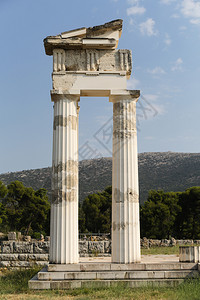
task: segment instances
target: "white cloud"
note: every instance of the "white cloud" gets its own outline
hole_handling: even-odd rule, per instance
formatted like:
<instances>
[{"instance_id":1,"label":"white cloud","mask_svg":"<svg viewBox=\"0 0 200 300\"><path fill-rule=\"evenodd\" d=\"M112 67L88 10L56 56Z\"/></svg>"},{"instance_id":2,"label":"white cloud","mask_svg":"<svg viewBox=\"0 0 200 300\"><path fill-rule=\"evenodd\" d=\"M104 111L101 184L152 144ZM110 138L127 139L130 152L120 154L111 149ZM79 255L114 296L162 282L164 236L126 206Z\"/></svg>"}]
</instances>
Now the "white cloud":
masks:
<instances>
[{"instance_id":1,"label":"white cloud","mask_svg":"<svg viewBox=\"0 0 200 300\"><path fill-rule=\"evenodd\" d=\"M142 23L139 25L141 33L144 35L150 36L154 36L157 35L157 31L154 29L155 25L155 21L151 18L150 18L148 19L147 20L147 21Z\"/></svg>"},{"instance_id":2,"label":"white cloud","mask_svg":"<svg viewBox=\"0 0 200 300\"><path fill-rule=\"evenodd\" d=\"M170 45L172 41L168 33L167 35L166 33L164 42L168 47Z\"/></svg>"},{"instance_id":3,"label":"white cloud","mask_svg":"<svg viewBox=\"0 0 200 300\"><path fill-rule=\"evenodd\" d=\"M200 1L192 0L183 0L181 6L181 13L187 18L189 18L191 23L194 24L200 24Z\"/></svg>"},{"instance_id":4,"label":"white cloud","mask_svg":"<svg viewBox=\"0 0 200 300\"><path fill-rule=\"evenodd\" d=\"M154 102L158 100L158 95L154 94L145 94L144 97L148 102Z\"/></svg>"},{"instance_id":5,"label":"white cloud","mask_svg":"<svg viewBox=\"0 0 200 300\"><path fill-rule=\"evenodd\" d=\"M128 80L127 84L127 88L129 89L133 89L134 91L134 89L138 89L140 84L140 81L133 77L132 77Z\"/></svg>"},{"instance_id":6,"label":"white cloud","mask_svg":"<svg viewBox=\"0 0 200 300\"><path fill-rule=\"evenodd\" d=\"M191 19L190 21L192 24L199 25L200 23L200 19Z\"/></svg>"},{"instance_id":7,"label":"white cloud","mask_svg":"<svg viewBox=\"0 0 200 300\"><path fill-rule=\"evenodd\" d=\"M145 13L146 9L142 6L133 6L128 8L127 9L127 14L128 16L133 15L138 15L136 14L140 15Z\"/></svg>"},{"instance_id":8,"label":"white cloud","mask_svg":"<svg viewBox=\"0 0 200 300\"><path fill-rule=\"evenodd\" d=\"M148 72L153 75L165 74L166 72L160 67L155 67L155 68L151 70L149 68Z\"/></svg>"},{"instance_id":9,"label":"white cloud","mask_svg":"<svg viewBox=\"0 0 200 300\"><path fill-rule=\"evenodd\" d=\"M177 14L173 14L172 16L171 14L171 18L177 19L181 17Z\"/></svg>"},{"instance_id":10,"label":"white cloud","mask_svg":"<svg viewBox=\"0 0 200 300\"><path fill-rule=\"evenodd\" d=\"M178 71L182 70L182 68L183 60L180 58L178 58L175 62L171 69L173 71Z\"/></svg>"},{"instance_id":11,"label":"white cloud","mask_svg":"<svg viewBox=\"0 0 200 300\"><path fill-rule=\"evenodd\" d=\"M155 140L155 137L151 136L147 136L143 138L146 140Z\"/></svg>"},{"instance_id":12,"label":"white cloud","mask_svg":"<svg viewBox=\"0 0 200 300\"><path fill-rule=\"evenodd\" d=\"M131 5L138 5L140 1L141 0L127 0L127 3Z\"/></svg>"},{"instance_id":13,"label":"white cloud","mask_svg":"<svg viewBox=\"0 0 200 300\"><path fill-rule=\"evenodd\" d=\"M133 5L139 4L139 0L127 0L128 4Z\"/></svg>"},{"instance_id":14,"label":"white cloud","mask_svg":"<svg viewBox=\"0 0 200 300\"><path fill-rule=\"evenodd\" d=\"M180 31L184 31L188 28L185 26L180 26L179 29Z\"/></svg>"},{"instance_id":15,"label":"white cloud","mask_svg":"<svg viewBox=\"0 0 200 300\"><path fill-rule=\"evenodd\" d=\"M141 93L141 96L137 104L138 111L138 115L141 114L141 110L139 110L143 107L145 111L145 117L146 121L148 118L149 120L153 118L157 115L159 114L163 115L166 111L164 105L159 103L159 96L155 94L148 94L142 95Z\"/></svg>"},{"instance_id":16,"label":"white cloud","mask_svg":"<svg viewBox=\"0 0 200 300\"><path fill-rule=\"evenodd\" d=\"M175 0L160 0L160 3L168 5L171 4L171 3L177 1Z\"/></svg>"},{"instance_id":17,"label":"white cloud","mask_svg":"<svg viewBox=\"0 0 200 300\"><path fill-rule=\"evenodd\" d=\"M134 21L133 18L130 18L129 23L130 25L134 25Z\"/></svg>"}]
</instances>

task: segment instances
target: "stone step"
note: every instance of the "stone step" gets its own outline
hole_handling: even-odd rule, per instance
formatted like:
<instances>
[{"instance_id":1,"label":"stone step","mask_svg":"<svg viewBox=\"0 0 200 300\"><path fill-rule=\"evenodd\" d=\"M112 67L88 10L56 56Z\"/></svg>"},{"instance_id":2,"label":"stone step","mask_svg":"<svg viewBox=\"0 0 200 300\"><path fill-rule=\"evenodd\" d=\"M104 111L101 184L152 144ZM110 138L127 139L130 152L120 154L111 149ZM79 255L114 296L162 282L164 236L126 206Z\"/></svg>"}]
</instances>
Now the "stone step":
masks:
<instances>
[{"instance_id":1,"label":"stone step","mask_svg":"<svg viewBox=\"0 0 200 300\"><path fill-rule=\"evenodd\" d=\"M133 279L168 279L192 277L197 277L199 273L197 270L187 270L165 271L101 271L95 272L97 271L89 272L47 272L46 270L42 270L42 271L38 273L38 279L41 280L121 280L128 279L126 280Z\"/></svg>"},{"instance_id":2,"label":"stone step","mask_svg":"<svg viewBox=\"0 0 200 300\"><path fill-rule=\"evenodd\" d=\"M56 272L70 272L91 271L125 271L132 270L130 271L136 270L134 271L153 270L197 270L198 268L198 264L196 263L182 263L179 262L175 263L142 263L128 264L106 263L89 263L67 264L49 264L48 269L49 272L55 271Z\"/></svg>"},{"instance_id":3,"label":"stone step","mask_svg":"<svg viewBox=\"0 0 200 300\"><path fill-rule=\"evenodd\" d=\"M119 286L117 285L134 288L135 287L175 287L177 286L185 280L183 279L159 279L137 280L73 280L69 281L65 280L56 280L46 281L38 280L36 275L29 282L29 288L32 289L40 290L47 289L71 289L87 287L88 288L97 288L104 287Z\"/></svg>"}]
</instances>

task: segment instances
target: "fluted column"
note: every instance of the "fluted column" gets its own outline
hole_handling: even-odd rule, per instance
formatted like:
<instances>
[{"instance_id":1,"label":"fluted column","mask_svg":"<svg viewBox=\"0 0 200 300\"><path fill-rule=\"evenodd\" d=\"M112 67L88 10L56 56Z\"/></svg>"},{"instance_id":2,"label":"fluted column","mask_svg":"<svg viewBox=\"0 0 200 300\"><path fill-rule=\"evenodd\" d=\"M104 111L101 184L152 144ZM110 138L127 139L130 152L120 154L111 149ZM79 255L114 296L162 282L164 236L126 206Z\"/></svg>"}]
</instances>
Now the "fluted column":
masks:
<instances>
[{"instance_id":1,"label":"fluted column","mask_svg":"<svg viewBox=\"0 0 200 300\"><path fill-rule=\"evenodd\" d=\"M78 146L77 133L78 129L77 110L77 103L79 100L79 96L65 95L58 95L53 99L54 103L53 148L52 177L52 192L51 215L51 222L50 233L51 237L50 248L50 262L58 264L78 263Z\"/></svg>"},{"instance_id":2,"label":"fluted column","mask_svg":"<svg viewBox=\"0 0 200 300\"><path fill-rule=\"evenodd\" d=\"M113 154L112 177L112 257L112 262L117 263L127 263L140 262L140 240L139 217L139 200L138 177L137 139L136 122L136 103L139 98L133 95L119 95L110 97L113 104Z\"/></svg>"}]
</instances>

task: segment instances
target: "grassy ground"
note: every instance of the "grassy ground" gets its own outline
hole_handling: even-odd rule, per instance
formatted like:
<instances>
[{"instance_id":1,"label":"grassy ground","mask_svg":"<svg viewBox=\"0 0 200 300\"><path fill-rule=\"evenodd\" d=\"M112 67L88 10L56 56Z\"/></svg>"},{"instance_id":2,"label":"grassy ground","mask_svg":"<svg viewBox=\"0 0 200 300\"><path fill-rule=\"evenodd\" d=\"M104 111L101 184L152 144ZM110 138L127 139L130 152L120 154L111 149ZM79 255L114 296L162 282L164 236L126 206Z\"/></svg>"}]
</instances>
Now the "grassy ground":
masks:
<instances>
[{"instance_id":1,"label":"grassy ground","mask_svg":"<svg viewBox=\"0 0 200 300\"><path fill-rule=\"evenodd\" d=\"M179 246L177 245L178 246L168 247L154 247L147 249L141 249L141 251L142 255L159 255L157 254L166 255L179 255Z\"/></svg>"},{"instance_id":2,"label":"grassy ground","mask_svg":"<svg viewBox=\"0 0 200 300\"><path fill-rule=\"evenodd\" d=\"M28 288L28 280L33 277L33 275L37 273L39 269L35 268L30 270L7 271L3 271L0 278L0 299L19 300L30 299L28 300L39 299L78 299L82 300L99 299L123 299L146 300L156 299L183 300L193 300L200 299L200 280L198 279L189 280L175 288L136 288L132 289L121 286L109 288L94 289L88 288L65 291L58 290L48 291L30 291Z\"/></svg>"}]
</instances>

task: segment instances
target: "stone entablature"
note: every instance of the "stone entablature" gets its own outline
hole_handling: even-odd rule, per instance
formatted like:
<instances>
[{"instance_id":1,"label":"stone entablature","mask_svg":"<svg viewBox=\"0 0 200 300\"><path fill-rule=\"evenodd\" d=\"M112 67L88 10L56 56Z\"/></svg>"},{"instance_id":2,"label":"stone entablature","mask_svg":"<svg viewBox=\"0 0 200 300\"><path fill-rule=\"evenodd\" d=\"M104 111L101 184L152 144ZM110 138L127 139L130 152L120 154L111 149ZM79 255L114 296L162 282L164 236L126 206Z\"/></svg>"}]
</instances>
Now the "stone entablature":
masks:
<instances>
[{"instance_id":1,"label":"stone entablature","mask_svg":"<svg viewBox=\"0 0 200 300\"><path fill-rule=\"evenodd\" d=\"M53 74L56 74L58 72L72 72L87 73L91 71L93 72L96 71L96 74L101 73L118 73L122 76L128 76L131 74L132 64L132 55L130 50L98 50L91 49L79 50L73 50L53 49Z\"/></svg>"},{"instance_id":2,"label":"stone entablature","mask_svg":"<svg viewBox=\"0 0 200 300\"><path fill-rule=\"evenodd\" d=\"M122 27L122 20L116 20L105 24L89 28L83 28L62 33L56 36L50 36L44 39L44 43L46 54L53 56L53 71L52 76L53 92L64 92L72 95L91 96L110 96L110 93L114 90L121 90L122 94L127 88L127 80L130 77L132 69L132 55L130 50L122 49L116 50L121 35Z\"/></svg>"}]
</instances>

